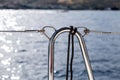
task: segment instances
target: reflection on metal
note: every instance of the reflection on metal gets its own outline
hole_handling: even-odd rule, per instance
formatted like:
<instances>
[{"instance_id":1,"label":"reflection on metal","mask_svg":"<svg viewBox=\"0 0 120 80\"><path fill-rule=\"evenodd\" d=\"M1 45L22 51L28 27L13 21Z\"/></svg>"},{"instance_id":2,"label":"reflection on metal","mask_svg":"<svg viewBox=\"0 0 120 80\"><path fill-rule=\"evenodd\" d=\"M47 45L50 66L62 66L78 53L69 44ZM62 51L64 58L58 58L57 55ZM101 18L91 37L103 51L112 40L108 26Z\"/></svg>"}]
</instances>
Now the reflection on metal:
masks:
<instances>
[{"instance_id":1,"label":"reflection on metal","mask_svg":"<svg viewBox=\"0 0 120 80\"><path fill-rule=\"evenodd\" d=\"M70 28L65 28L67 27L63 28L62 28L58 30L54 33L50 39L49 46L49 50L48 51L49 57L48 55L49 59L48 57L49 64L48 69L48 77L49 75L48 80L54 80L54 44L57 37L62 33L66 32L70 32ZM77 31L75 35L76 35L79 41L80 46L82 53L82 54L86 68L88 75L89 80L94 80L94 77L92 71L91 64L90 63L88 54L86 46L83 38L81 34Z\"/></svg>"}]
</instances>

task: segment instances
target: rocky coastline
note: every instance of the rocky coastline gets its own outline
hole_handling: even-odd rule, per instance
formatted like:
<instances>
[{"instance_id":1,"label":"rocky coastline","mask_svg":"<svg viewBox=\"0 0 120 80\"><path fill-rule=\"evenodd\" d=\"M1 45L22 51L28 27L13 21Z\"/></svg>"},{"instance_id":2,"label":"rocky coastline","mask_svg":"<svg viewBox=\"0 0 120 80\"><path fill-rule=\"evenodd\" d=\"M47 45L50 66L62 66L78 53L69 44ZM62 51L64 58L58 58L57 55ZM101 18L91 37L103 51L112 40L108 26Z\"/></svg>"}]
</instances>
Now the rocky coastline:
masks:
<instances>
[{"instance_id":1,"label":"rocky coastline","mask_svg":"<svg viewBox=\"0 0 120 80\"><path fill-rule=\"evenodd\" d=\"M40 0L39 1L38 3L36 0L29 2L31 1L27 2L24 2L24 0L23 1L23 3L22 0L21 1L21 2L18 2L19 0L15 2L12 2L12 0L8 1L6 0L6 2L4 1L0 1L0 9L56 9L71 10L120 10L120 6L117 4L109 4L108 6L106 2L106 4L104 3L105 4L101 3L102 4L97 3L97 2L93 4L94 3L89 2L85 3L76 3L72 4L60 3L54 1L52 2L46 3L48 2L41 3ZM120 0L119 3L120 5Z\"/></svg>"}]
</instances>

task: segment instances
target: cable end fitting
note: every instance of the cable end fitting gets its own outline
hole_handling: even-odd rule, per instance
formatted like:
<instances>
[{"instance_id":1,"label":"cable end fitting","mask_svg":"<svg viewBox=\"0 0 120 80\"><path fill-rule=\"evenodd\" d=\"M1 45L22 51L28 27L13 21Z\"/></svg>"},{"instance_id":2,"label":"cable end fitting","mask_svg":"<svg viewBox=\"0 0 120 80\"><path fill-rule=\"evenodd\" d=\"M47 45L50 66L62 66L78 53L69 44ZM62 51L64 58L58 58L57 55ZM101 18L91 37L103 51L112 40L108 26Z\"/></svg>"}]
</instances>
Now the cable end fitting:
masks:
<instances>
[{"instance_id":1,"label":"cable end fitting","mask_svg":"<svg viewBox=\"0 0 120 80\"><path fill-rule=\"evenodd\" d=\"M86 28L85 28L83 37L89 33L90 33L90 30Z\"/></svg>"}]
</instances>

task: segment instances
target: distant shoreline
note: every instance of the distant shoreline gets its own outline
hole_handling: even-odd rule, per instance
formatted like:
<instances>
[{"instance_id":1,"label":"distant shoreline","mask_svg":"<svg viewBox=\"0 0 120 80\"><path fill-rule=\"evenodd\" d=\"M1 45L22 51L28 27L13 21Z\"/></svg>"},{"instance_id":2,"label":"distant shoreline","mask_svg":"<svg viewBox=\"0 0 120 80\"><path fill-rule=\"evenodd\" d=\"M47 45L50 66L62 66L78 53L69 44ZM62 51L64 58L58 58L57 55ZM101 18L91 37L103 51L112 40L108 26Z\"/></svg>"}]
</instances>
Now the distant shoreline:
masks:
<instances>
[{"instance_id":1,"label":"distant shoreline","mask_svg":"<svg viewBox=\"0 0 120 80\"><path fill-rule=\"evenodd\" d=\"M58 10L56 9L61 10L59 9L64 10L120 10L120 8L116 7L99 7L95 6L97 7L93 6L85 6L76 4L75 6L75 4L73 5L57 4L49 4L47 5L46 5L42 6L44 5L39 6L35 6L21 5L14 5L10 6L6 5L0 6L0 9L36 9L47 10L51 10L55 9Z\"/></svg>"},{"instance_id":2,"label":"distant shoreline","mask_svg":"<svg viewBox=\"0 0 120 80\"><path fill-rule=\"evenodd\" d=\"M51 9L49 10L55 9L70 10L120 10L120 0L1 0L0 3L0 9L38 9L47 10Z\"/></svg>"},{"instance_id":3,"label":"distant shoreline","mask_svg":"<svg viewBox=\"0 0 120 80\"><path fill-rule=\"evenodd\" d=\"M9 9L18 10L61 10L65 11L74 10L72 11L76 10L80 11L78 10L95 10L108 11L120 11L120 9L115 10L117 9L113 10L115 9L53 9L47 8L49 9L39 8L0 8L0 10L11 10Z\"/></svg>"}]
</instances>

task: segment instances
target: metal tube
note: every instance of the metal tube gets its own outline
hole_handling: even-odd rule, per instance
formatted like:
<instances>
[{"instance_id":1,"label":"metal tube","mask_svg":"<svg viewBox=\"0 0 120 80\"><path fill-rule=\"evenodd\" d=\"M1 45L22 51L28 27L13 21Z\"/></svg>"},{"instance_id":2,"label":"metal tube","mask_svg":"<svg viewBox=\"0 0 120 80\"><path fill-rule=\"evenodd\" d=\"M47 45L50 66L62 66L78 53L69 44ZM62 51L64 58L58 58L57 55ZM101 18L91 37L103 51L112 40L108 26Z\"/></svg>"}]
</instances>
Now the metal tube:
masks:
<instances>
[{"instance_id":1,"label":"metal tube","mask_svg":"<svg viewBox=\"0 0 120 80\"><path fill-rule=\"evenodd\" d=\"M48 54L49 54L48 59L48 64L49 62L48 69L48 80L54 80L54 45L56 38L62 33L71 31L70 30L70 28L65 28L67 27L63 28L62 28L56 31L55 32L50 39L49 45L48 49L49 47ZM81 34L77 31L75 35L76 35L79 41L79 42L81 49L83 57L87 71L89 79L90 80L94 80L94 79L91 66L89 59L88 53L87 52L87 48L86 48L84 40Z\"/></svg>"},{"instance_id":2,"label":"metal tube","mask_svg":"<svg viewBox=\"0 0 120 80\"><path fill-rule=\"evenodd\" d=\"M89 80L94 80L94 78L91 65L90 62L89 55L88 57L88 52L86 46L85 41L81 34L78 32L77 31L76 35L79 41L79 43L81 47L80 46L82 53L82 54L85 64L87 71Z\"/></svg>"}]
</instances>

